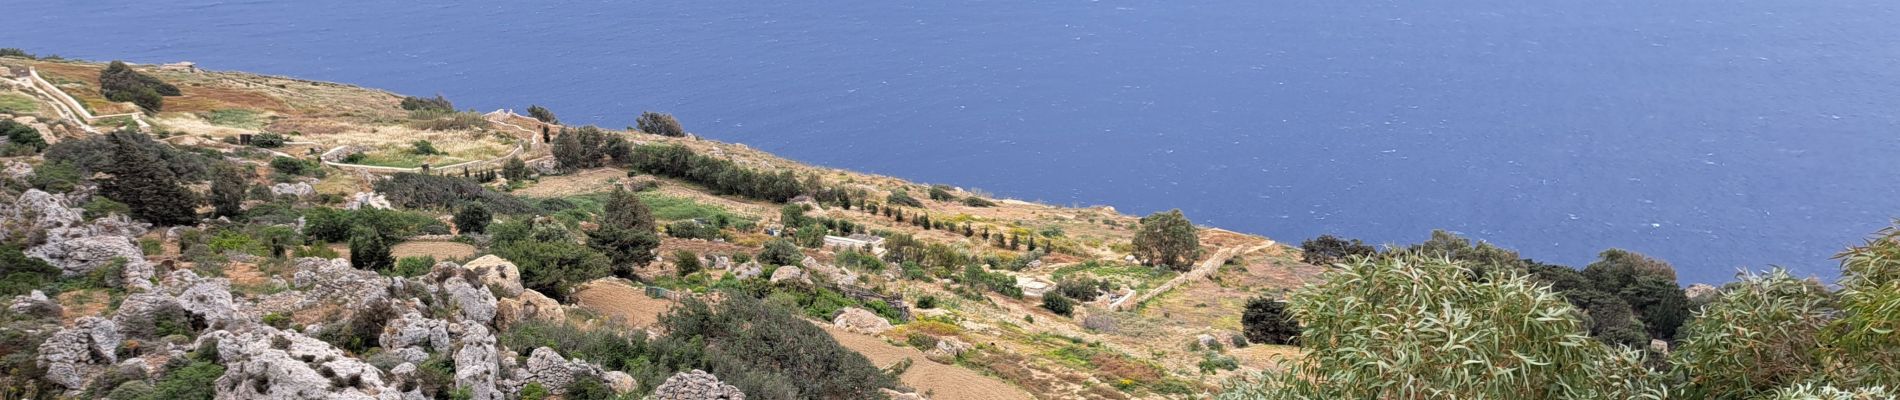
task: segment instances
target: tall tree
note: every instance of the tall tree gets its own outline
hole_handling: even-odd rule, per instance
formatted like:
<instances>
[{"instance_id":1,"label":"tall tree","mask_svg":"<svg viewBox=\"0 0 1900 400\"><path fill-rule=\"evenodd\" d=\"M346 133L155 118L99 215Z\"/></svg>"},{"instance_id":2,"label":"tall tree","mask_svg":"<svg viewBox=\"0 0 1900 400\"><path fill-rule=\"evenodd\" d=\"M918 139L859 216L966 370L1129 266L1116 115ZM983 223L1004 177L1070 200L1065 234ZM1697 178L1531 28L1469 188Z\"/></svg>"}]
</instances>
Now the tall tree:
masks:
<instances>
[{"instance_id":1,"label":"tall tree","mask_svg":"<svg viewBox=\"0 0 1900 400\"><path fill-rule=\"evenodd\" d=\"M1186 270L1192 267L1192 263L1200 257L1201 250L1196 233L1196 229L1180 210L1176 209L1165 212L1157 212L1141 219L1139 229L1133 241L1137 257L1152 265L1157 265L1179 270Z\"/></svg>"},{"instance_id":2,"label":"tall tree","mask_svg":"<svg viewBox=\"0 0 1900 400\"><path fill-rule=\"evenodd\" d=\"M250 171L240 167L228 165L219 167L212 182L210 198L216 216L225 217L235 217L242 213L242 204L249 192L251 186Z\"/></svg>"},{"instance_id":3,"label":"tall tree","mask_svg":"<svg viewBox=\"0 0 1900 400\"><path fill-rule=\"evenodd\" d=\"M599 228L588 234L590 246L607 255L614 265L615 273L623 277L633 277L633 270L655 259L654 251L660 244L657 227L650 210L633 193L620 189L612 193L604 205Z\"/></svg>"},{"instance_id":4,"label":"tall tree","mask_svg":"<svg viewBox=\"0 0 1900 400\"><path fill-rule=\"evenodd\" d=\"M121 131L108 134L107 141L112 154L112 162L102 167L102 171L112 176L101 183L101 191L105 196L125 204L131 209L132 217L161 225L182 225L196 222L195 208L199 202L198 196L185 187L170 169L154 167L164 165L155 149L140 145L141 133Z\"/></svg>"}]
</instances>

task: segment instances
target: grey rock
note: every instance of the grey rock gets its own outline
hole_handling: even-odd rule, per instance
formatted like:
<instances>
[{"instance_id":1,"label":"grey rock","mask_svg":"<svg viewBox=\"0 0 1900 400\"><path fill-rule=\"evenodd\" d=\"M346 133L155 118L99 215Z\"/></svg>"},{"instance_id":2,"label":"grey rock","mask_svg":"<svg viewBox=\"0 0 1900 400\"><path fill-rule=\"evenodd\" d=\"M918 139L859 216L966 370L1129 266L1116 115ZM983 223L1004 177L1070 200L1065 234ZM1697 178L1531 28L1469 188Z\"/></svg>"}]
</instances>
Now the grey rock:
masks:
<instances>
[{"instance_id":1,"label":"grey rock","mask_svg":"<svg viewBox=\"0 0 1900 400\"><path fill-rule=\"evenodd\" d=\"M369 364L348 356L341 350L328 343L294 332L281 331L264 325L240 334L222 330L206 334L200 341L216 340L219 357L228 370L216 382L218 399L377 399L396 400L402 398L396 386L386 380L381 370Z\"/></svg>"},{"instance_id":2,"label":"grey rock","mask_svg":"<svg viewBox=\"0 0 1900 400\"><path fill-rule=\"evenodd\" d=\"M624 372L618 371L609 371L600 376L608 385L612 389L617 393L624 394L638 389L639 385L638 381L630 375Z\"/></svg>"},{"instance_id":3,"label":"grey rock","mask_svg":"<svg viewBox=\"0 0 1900 400\"><path fill-rule=\"evenodd\" d=\"M495 295L501 297L514 297L520 295L524 289L520 279L520 274L516 265L509 261L493 255L486 255L464 264L462 268L472 271L477 275L480 282L495 291Z\"/></svg>"},{"instance_id":4,"label":"grey rock","mask_svg":"<svg viewBox=\"0 0 1900 400\"><path fill-rule=\"evenodd\" d=\"M80 389L106 365L117 363L116 351L121 341L117 326L113 321L90 316L78 319L72 327L61 329L53 334L39 346L38 365L46 370L45 377L49 381L74 390Z\"/></svg>"},{"instance_id":5,"label":"grey rock","mask_svg":"<svg viewBox=\"0 0 1900 400\"><path fill-rule=\"evenodd\" d=\"M769 280L772 283L778 283L786 281L798 281L806 283L811 283L805 272L800 267L794 266L782 266L775 270Z\"/></svg>"},{"instance_id":6,"label":"grey rock","mask_svg":"<svg viewBox=\"0 0 1900 400\"><path fill-rule=\"evenodd\" d=\"M543 387L549 389L551 393L559 394L564 393L566 387L574 381L575 377L568 361L554 350L547 347L539 347L532 351L526 363L526 371L531 375L524 377L526 381L538 383Z\"/></svg>"},{"instance_id":7,"label":"grey rock","mask_svg":"<svg viewBox=\"0 0 1900 400\"><path fill-rule=\"evenodd\" d=\"M745 394L736 387L718 380L715 375L696 369L686 372L680 372L670 377L655 389L651 399L660 400L741 400L745 399Z\"/></svg>"},{"instance_id":8,"label":"grey rock","mask_svg":"<svg viewBox=\"0 0 1900 400\"><path fill-rule=\"evenodd\" d=\"M892 325L888 320L870 311L855 307L845 307L833 320L833 324L838 327L850 331L875 335L891 329Z\"/></svg>"},{"instance_id":9,"label":"grey rock","mask_svg":"<svg viewBox=\"0 0 1900 400\"><path fill-rule=\"evenodd\" d=\"M763 266L755 260L741 264L734 273L737 278L742 279L755 278L761 276L763 272Z\"/></svg>"},{"instance_id":10,"label":"grey rock","mask_svg":"<svg viewBox=\"0 0 1900 400\"><path fill-rule=\"evenodd\" d=\"M496 348L496 338L485 326L473 323L462 323L461 348L454 353L455 381L456 386L470 388L471 400L503 400L503 393L497 390L499 354Z\"/></svg>"},{"instance_id":11,"label":"grey rock","mask_svg":"<svg viewBox=\"0 0 1900 400\"><path fill-rule=\"evenodd\" d=\"M29 294L16 296L8 306L8 310L16 314L43 317L56 317L62 314L62 307L39 290L33 290Z\"/></svg>"},{"instance_id":12,"label":"grey rock","mask_svg":"<svg viewBox=\"0 0 1900 400\"><path fill-rule=\"evenodd\" d=\"M296 182L294 183L277 183L272 185L271 190L274 195L283 196L293 196L299 198L308 197L315 194L314 189L310 184L302 182Z\"/></svg>"}]
</instances>

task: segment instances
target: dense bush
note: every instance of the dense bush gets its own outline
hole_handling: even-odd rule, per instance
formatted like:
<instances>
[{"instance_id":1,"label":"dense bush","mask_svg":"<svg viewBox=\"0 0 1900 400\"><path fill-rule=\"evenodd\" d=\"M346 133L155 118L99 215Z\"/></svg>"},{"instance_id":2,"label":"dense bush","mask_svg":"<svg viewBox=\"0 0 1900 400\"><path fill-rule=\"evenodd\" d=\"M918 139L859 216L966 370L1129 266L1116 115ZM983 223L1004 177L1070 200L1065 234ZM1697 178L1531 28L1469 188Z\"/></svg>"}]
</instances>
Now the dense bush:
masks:
<instances>
[{"instance_id":1,"label":"dense bush","mask_svg":"<svg viewBox=\"0 0 1900 400\"><path fill-rule=\"evenodd\" d=\"M391 253L391 245L383 233L375 231L363 226L358 226L352 231L349 243L350 255L350 261L353 267L360 269L382 272L388 270L395 265Z\"/></svg>"},{"instance_id":2,"label":"dense bush","mask_svg":"<svg viewBox=\"0 0 1900 400\"><path fill-rule=\"evenodd\" d=\"M405 208L447 210L471 203L482 204L491 211L506 214L532 213L533 208L516 197L492 191L473 181L457 177L408 173L398 173L375 183L375 190L384 195L394 205Z\"/></svg>"},{"instance_id":3,"label":"dense bush","mask_svg":"<svg viewBox=\"0 0 1900 400\"><path fill-rule=\"evenodd\" d=\"M471 203L461 207L454 215L453 220L459 232L463 234L477 234L485 232L487 226L492 222L493 216L485 205L478 203Z\"/></svg>"},{"instance_id":4,"label":"dense bush","mask_svg":"<svg viewBox=\"0 0 1900 400\"><path fill-rule=\"evenodd\" d=\"M991 207L995 206L995 203L989 200L978 197L973 196L969 197L965 197L962 201L964 205L972 207Z\"/></svg>"},{"instance_id":5,"label":"dense bush","mask_svg":"<svg viewBox=\"0 0 1900 400\"><path fill-rule=\"evenodd\" d=\"M557 117L547 108L537 105L530 105L527 109L529 116L544 123L553 124L558 124L560 123Z\"/></svg>"},{"instance_id":6,"label":"dense bush","mask_svg":"<svg viewBox=\"0 0 1900 400\"><path fill-rule=\"evenodd\" d=\"M1136 257L1151 265L1158 265L1177 270L1186 270L1192 268L1193 262L1199 258L1202 251L1199 244L1196 228L1178 209L1165 212L1158 212L1142 218L1133 242Z\"/></svg>"},{"instance_id":7,"label":"dense bush","mask_svg":"<svg viewBox=\"0 0 1900 400\"><path fill-rule=\"evenodd\" d=\"M1103 292L1111 289L1112 284L1106 281L1089 278L1079 278L1063 280L1057 283L1055 291L1067 297L1085 302L1094 301Z\"/></svg>"},{"instance_id":8,"label":"dense bush","mask_svg":"<svg viewBox=\"0 0 1900 400\"><path fill-rule=\"evenodd\" d=\"M948 201L955 200L956 196L950 192L950 187L943 185L931 185L928 190L928 195L931 199L939 201Z\"/></svg>"},{"instance_id":9,"label":"dense bush","mask_svg":"<svg viewBox=\"0 0 1900 400\"><path fill-rule=\"evenodd\" d=\"M242 212L242 206L251 186L251 170L234 166L224 166L219 168L212 182L209 199L214 208L214 216L237 218Z\"/></svg>"},{"instance_id":10,"label":"dense bush","mask_svg":"<svg viewBox=\"0 0 1900 400\"><path fill-rule=\"evenodd\" d=\"M1344 261L1350 257L1361 256L1371 256L1377 254L1378 250L1372 246L1368 245L1357 239L1348 240L1331 235L1322 235L1315 238L1306 240L1301 243L1302 260L1307 263L1320 266L1325 266Z\"/></svg>"},{"instance_id":11,"label":"dense bush","mask_svg":"<svg viewBox=\"0 0 1900 400\"><path fill-rule=\"evenodd\" d=\"M1072 315L1074 305L1074 301L1066 296L1058 292L1052 292L1044 295L1042 301L1042 307L1056 314L1064 316L1068 316Z\"/></svg>"},{"instance_id":12,"label":"dense bush","mask_svg":"<svg viewBox=\"0 0 1900 400\"><path fill-rule=\"evenodd\" d=\"M192 361L182 367L166 372L142 399L157 400L161 399L174 400L212 400L216 393L216 380L223 375L226 369L224 366L207 361Z\"/></svg>"},{"instance_id":13,"label":"dense bush","mask_svg":"<svg viewBox=\"0 0 1900 400\"><path fill-rule=\"evenodd\" d=\"M303 215L305 221L303 235L312 240L323 242L342 242L350 239L355 228L360 226L381 234L386 238L393 240L421 234L448 234L447 227L430 215L422 213L368 208L353 210L345 210L323 207L304 210Z\"/></svg>"},{"instance_id":14,"label":"dense bush","mask_svg":"<svg viewBox=\"0 0 1900 400\"><path fill-rule=\"evenodd\" d=\"M702 265L697 254L687 250L677 250L673 256L676 273L681 276L689 275L697 272L702 269Z\"/></svg>"},{"instance_id":15,"label":"dense bush","mask_svg":"<svg viewBox=\"0 0 1900 400\"><path fill-rule=\"evenodd\" d=\"M560 134L553 141L551 151L560 169L571 171L579 169L596 168L604 165L609 155L608 142L609 133L592 125L578 128L563 128Z\"/></svg>"},{"instance_id":16,"label":"dense bush","mask_svg":"<svg viewBox=\"0 0 1900 400\"><path fill-rule=\"evenodd\" d=\"M7 244L0 244L0 266L4 266L0 271L0 298L8 298L29 293L33 290L46 288L60 277L61 270L37 258L25 256L18 246Z\"/></svg>"},{"instance_id":17,"label":"dense bush","mask_svg":"<svg viewBox=\"0 0 1900 400\"><path fill-rule=\"evenodd\" d=\"M505 162L502 168L502 176L512 182L516 182L525 180L531 177L533 173L521 159L517 157L512 157Z\"/></svg>"},{"instance_id":18,"label":"dense bush","mask_svg":"<svg viewBox=\"0 0 1900 400\"><path fill-rule=\"evenodd\" d=\"M803 260L804 256L796 244L784 239L775 239L766 243L762 251L756 255L755 260L763 264L780 266L787 265L798 265Z\"/></svg>"},{"instance_id":19,"label":"dense bush","mask_svg":"<svg viewBox=\"0 0 1900 400\"><path fill-rule=\"evenodd\" d=\"M270 165L273 170L280 174L294 176L300 176L313 174L320 168L320 164L313 160L304 160L282 156L271 159Z\"/></svg>"},{"instance_id":20,"label":"dense bush","mask_svg":"<svg viewBox=\"0 0 1900 400\"><path fill-rule=\"evenodd\" d=\"M729 160L700 155L688 148L678 145L642 145L632 148L629 157L629 164L635 172L641 172L684 180L705 186L718 194L739 196L776 202L783 202L800 194L804 187L790 171L771 173L744 168Z\"/></svg>"},{"instance_id":21,"label":"dense bush","mask_svg":"<svg viewBox=\"0 0 1900 400\"><path fill-rule=\"evenodd\" d=\"M1516 272L1507 272L1482 281L1470 279L1464 262L1435 257L1401 256L1351 260L1293 294L1287 308L1305 326L1298 337L1308 351L1285 372L1231 384L1220 399L1314 398L1485 398L1560 399L1663 397L1661 380L1644 367L1640 351L1605 346L1587 338L1569 303Z\"/></svg>"},{"instance_id":22,"label":"dense bush","mask_svg":"<svg viewBox=\"0 0 1900 400\"><path fill-rule=\"evenodd\" d=\"M796 316L746 296L728 296L716 306L690 299L660 319L670 334L655 342L655 347L677 349L704 349L700 360L672 360L661 357L661 362L676 365L675 370L694 368L706 370L746 392L748 398L775 399L838 399L879 397L878 389L895 387L895 379L885 374L861 355L839 345L822 330Z\"/></svg>"},{"instance_id":23,"label":"dense bush","mask_svg":"<svg viewBox=\"0 0 1900 400\"><path fill-rule=\"evenodd\" d=\"M615 274L627 278L634 278L633 271L655 259L660 240L652 211L632 193L624 190L615 190L608 197L603 209L598 228L588 234L588 244L606 256L613 262Z\"/></svg>"},{"instance_id":24,"label":"dense bush","mask_svg":"<svg viewBox=\"0 0 1900 400\"><path fill-rule=\"evenodd\" d=\"M1287 345L1298 345L1301 329L1298 323L1288 311L1286 303L1267 297L1258 297L1248 300L1242 318L1243 333L1247 341L1252 342Z\"/></svg>"},{"instance_id":25,"label":"dense bush","mask_svg":"<svg viewBox=\"0 0 1900 400\"><path fill-rule=\"evenodd\" d=\"M692 220L684 220L682 221L677 221L667 225L666 232L668 236L691 239L704 239L709 240L716 239L721 237L721 232L717 227Z\"/></svg>"},{"instance_id":26,"label":"dense bush","mask_svg":"<svg viewBox=\"0 0 1900 400\"><path fill-rule=\"evenodd\" d=\"M142 134L131 132L115 132L106 136L111 156L111 164L103 166L102 171L112 176L100 183L100 192L107 197L130 206L131 217L161 225L189 225L197 220L196 208L200 201L198 196L183 185L185 181L168 168L154 168L165 164L161 152L148 144L151 140Z\"/></svg>"},{"instance_id":27,"label":"dense bush","mask_svg":"<svg viewBox=\"0 0 1900 400\"><path fill-rule=\"evenodd\" d=\"M123 62L113 61L102 71L99 79L100 91L108 100L134 103L150 112L162 111L163 96L179 96L183 93L175 86L164 82L154 77L135 71Z\"/></svg>"},{"instance_id":28,"label":"dense bush","mask_svg":"<svg viewBox=\"0 0 1900 400\"><path fill-rule=\"evenodd\" d=\"M400 103L400 107L405 110L414 111L435 111L452 112L454 108L451 102L438 93L434 98L407 97L403 98Z\"/></svg>"},{"instance_id":29,"label":"dense bush","mask_svg":"<svg viewBox=\"0 0 1900 400\"><path fill-rule=\"evenodd\" d=\"M288 138L281 134L265 132L252 136L251 144L257 147L264 148L279 148L286 144Z\"/></svg>"},{"instance_id":30,"label":"dense bush","mask_svg":"<svg viewBox=\"0 0 1900 400\"><path fill-rule=\"evenodd\" d=\"M29 126L10 120L0 120L0 136L4 136L7 142L5 155L28 155L37 153L45 149L48 145L37 130Z\"/></svg>"},{"instance_id":31,"label":"dense bush","mask_svg":"<svg viewBox=\"0 0 1900 400\"><path fill-rule=\"evenodd\" d=\"M923 207L922 202L910 196L905 191L893 191L886 197L886 203L892 205L915 207Z\"/></svg>"},{"instance_id":32,"label":"dense bush","mask_svg":"<svg viewBox=\"0 0 1900 400\"><path fill-rule=\"evenodd\" d=\"M141 164L140 168L165 170L181 181L194 182L207 180L211 178L215 160L201 153L180 149L153 139L147 135L133 131L118 131L103 135L97 135L79 139L67 139L48 147L43 155L47 164L65 163L77 169L80 176L90 176L97 172L109 172L122 156L120 151L134 151L142 156L151 156L151 164Z\"/></svg>"},{"instance_id":33,"label":"dense bush","mask_svg":"<svg viewBox=\"0 0 1900 400\"><path fill-rule=\"evenodd\" d=\"M567 299L573 286L613 274L614 270L607 256L574 240L572 235L559 226L519 221L510 221L490 226L490 232L494 239L493 254L516 263L520 270L524 286L558 299Z\"/></svg>"},{"instance_id":34,"label":"dense bush","mask_svg":"<svg viewBox=\"0 0 1900 400\"><path fill-rule=\"evenodd\" d=\"M676 118L669 114L647 111L639 115L636 120L637 129L645 133L673 137L684 137L686 133Z\"/></svg>"}]
</instances>

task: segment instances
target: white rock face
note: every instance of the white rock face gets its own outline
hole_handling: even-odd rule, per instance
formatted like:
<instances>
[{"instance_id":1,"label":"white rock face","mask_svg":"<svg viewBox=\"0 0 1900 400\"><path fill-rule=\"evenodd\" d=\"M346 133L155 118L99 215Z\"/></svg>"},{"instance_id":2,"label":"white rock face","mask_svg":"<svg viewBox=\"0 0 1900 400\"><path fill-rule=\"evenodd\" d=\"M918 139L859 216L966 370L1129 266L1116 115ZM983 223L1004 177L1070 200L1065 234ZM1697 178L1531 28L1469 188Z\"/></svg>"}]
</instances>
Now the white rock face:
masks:
<instances>
[{"instance_id":1,"label":"white rock face","mask_svg":"<svg viewBox=\"0 0 1900 400\"><path fill-rule=\"evenodd\" d=\"M520 295L513 298L504 298L497 301L496 309L495 324L499 329L506 329L524 321L539 321L559 324L566 321L565 310L558 302L533 290L524 290Z\"/></svg>"},{"instance_id":2,"label":"white rock face","mask_svg":"<svg viewBox=\"0 0 1900 400\"><path fill-rule=\"evenodd\" d=\"M122 339L114 322L110 320L90 316L81 318L71 327L57 331L39 346L38 366L46 369L46 380L74 390L82 389L85 383L106 366L117 362L116 351Z\"/></svg>"},{"instance_id":3,"label":"white rock face","mask_svg":"<svg viewBox=\"0 0 1900 400\"><path fill-rule=\"evenodd\" d=\"M749 261L738 266L734 273L738 279L745 279L758 277L763 274L763 266L755 260Z\"/></svg>"},{"instance_id":4,"label":"white rock face","mask_svg":"<svg viewBox=\"0 0 1900 400\"><path fill-rule=\"evenodd\" d=\"M499 373L499 354L496 348L496 338L485 326L478 324L466 323L462 325L461 347L454 353L455 381L456 386L470 388L471 400L499 400L505 397L496 387Z\"/></svg>"},{"instance_id":5,"label":"white rock face","mask_svg":"<svg viewBox=\"0 0 1900 400\"><path fill-rule=\"evenodd\" d=\"M746 396L738 388L720 381L713 375L704 371L695 369L687 372L681 372L674 375L657 387L652 395L652 399L659 400L743 400Z\"/></svg>"},{"instance_id":6,"label":"white rock face","mask_svg":"<svg viewBox=\"0 0 1900 400\"><path fill-rule=\"evenodd\" d=\"M62 270L62 275L68 277L83 275L116 259L125 259L128 266L133 263L145 264L143 253L131 238L116 236L90 236L86 237L51 239L45 244L28 250L26 254L46 261Z\"/></svg>"},{"instance_id":7,"label":"white rock face","mask_svg":"<svg viewBox=\"0 0 1900 400\"><path fill-rule=\"evenodd\" d=\"M501 297L514 297L522 294L524 288L520 280L520 274L517 266L513 263L494 255L486 255L467 263L461 267L475 272L481 283L496 291L494 295Z\"/></svg>"},{"instance_id":8,"label":"white rock face","mask_svg":"<svg viewBox=\"0 0 1900 400\"><path fill-rule=\"evenodd\" d=\"M380 345L386 349L402 349L415 347L427 352L439 352L450 351L451 342L448 330L450 323L442 320L427 318L417 311L411 310L400 317L387 322L383 333L379 338ZM420 360L409 360L414 363Z\"/></svg>"},{"instance_id":9,"label":"white rock face","mask_svg":"<svg viewBox=\"0 0 1900 400\"><path fill-rule=\"evenodd\" d=\"M1719 288L1706 284L1696 283L1688 286L1685 290L1685 294L1688 299L1692 301L1703 301L1710 300L1721 292Z\"/></svg>"},{"instance_id":10,"label":"white rock face","mask_svg":"<svg viewBox=\"0 0 1900 400\"><path fill-rule=\"evenodd\" d=\"M796 266L782 266L775 270L769 280L770 282L775 283L794 280L803 282L810 283L809 279L801 268Z\"/></svg>"},{"instance_id":11,"label":"white rock face","mask_svg":"<svg viewBox=\"0 0 1900 400\"><path fill-rule=\"evenodd\" d=\"M892 328L890 322L870 311L860 308L848 307L843 309L833 320L834 325L849 331L876 335Z\"/></svg>"},{"instance_id":12,"label":"white rock face","mask_svg":"<svg viewBox=\"0 0 1900 400\"><path fill-rule=\"evenodd\" d=\"M539 383L545 388L549 389L551 393L560 394L574 381L575 377L568 361L555 351L547 347L540 347L533 350L526 363L526 370L530 375L526 377L526 381Z\"/></svg>"},{"instance_id":13,"label":"white rock face","mask_svg":"<svg viewBox=\"0 0 1900 400\"><path fill-rule=\"evenodd\" d=\"M624 394L637 389L639 385L638 381L630 375L624 372L618 371L610 371L603 374L602 378L608 385L612 389L617 393Z\"/></svg>"},{"instance_id":14,"label":"white rock face","mask_svg":"<svg viewBox=\"0 0 1900 400\"><path fill-rule=\"evenodd\" d=\"M308 197L315 194L314 189L310 184L302 182L294 183L277 183L271 186L271 190L274 195L283 196L287 195L301 198Z\"/></svg>"},{"instance_id":15,"label":"white rock face","mask_svg":"<svg viewBox=\"0 0 1900 400\"><path fill-rule=\"evenodd\" d=\"M356 359L347 357L341 350L325 342L294 332L281 331L265 326L257 326L241 335L228 331L215 331L202 337L199 341L216 340L220 359L228 370L216 382L218 399L367 399L398 400L402 398L397 388L375 367Z\"/></svg>"},{"instance_id":16,"label":"white rock face","mask_svg":"<svg viewBox=\"0 0 1900 400\"><path fill-rule=\"evenodd\" d=\"M345 208L352 210L363 208L388 209L392 208L389 202L382 194L372 192L359 192L351 196L353 197L345 204Z\"/></svg>"}]
</instances>

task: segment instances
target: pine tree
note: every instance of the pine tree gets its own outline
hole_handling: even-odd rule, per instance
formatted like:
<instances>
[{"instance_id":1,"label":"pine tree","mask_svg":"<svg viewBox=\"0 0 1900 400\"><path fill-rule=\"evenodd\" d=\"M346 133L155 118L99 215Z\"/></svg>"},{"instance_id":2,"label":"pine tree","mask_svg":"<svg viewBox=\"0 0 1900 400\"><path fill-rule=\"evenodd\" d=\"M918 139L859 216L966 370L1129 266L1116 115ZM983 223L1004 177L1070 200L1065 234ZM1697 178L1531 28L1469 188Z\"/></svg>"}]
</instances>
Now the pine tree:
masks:
<instances>
[{"instance_id":1,"label":"pine tree","mask_svg":"<svg viewBox=\"0 0 1900 400\"><path fill-rule=\"evenodd\" d=\"M601 217L599 228L589 234L589 245L609 256L615 267L615 274L632 279L633 270L655 259L654 251L660 244L656 223L650 210L632 193L622 190L617 190L610 195L603 208L606 212Z\"/></svg>"},{"instance_id":2,"label":"pine tree","mask_svg":"<svg viewBox=\"0 0 1900 400\"><path fill-rule=\"evenodd\" d=\"M502 168L502 176L513 182L525 180L531 177L531 172L523 161L517 157L512 157L505 162Z\"/></svg>"},{"instance_id":3,"label":"pine tree","mask_svg":"<svg viewBox=\"0 0 1900 400\"><path fill-rule=\"evenodd\" d=\"M156 150L140 145L143 133L120 131L109 134L107 139L112 151L113 162L102 170L112 176L101 183L101 192L107 197L125 204L131 209L132 217L160 225L186 225L196 221L195 207L200 203L198 196L182 185L170 169L159 167L164 164Z\"/></svg>"}]
</instances>

